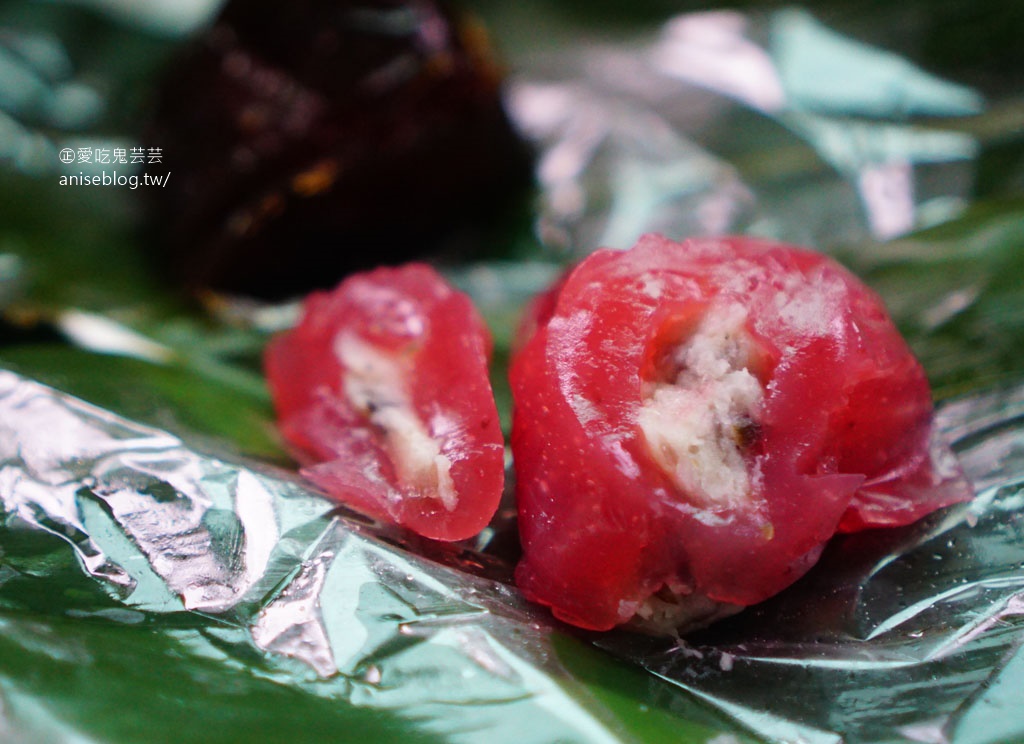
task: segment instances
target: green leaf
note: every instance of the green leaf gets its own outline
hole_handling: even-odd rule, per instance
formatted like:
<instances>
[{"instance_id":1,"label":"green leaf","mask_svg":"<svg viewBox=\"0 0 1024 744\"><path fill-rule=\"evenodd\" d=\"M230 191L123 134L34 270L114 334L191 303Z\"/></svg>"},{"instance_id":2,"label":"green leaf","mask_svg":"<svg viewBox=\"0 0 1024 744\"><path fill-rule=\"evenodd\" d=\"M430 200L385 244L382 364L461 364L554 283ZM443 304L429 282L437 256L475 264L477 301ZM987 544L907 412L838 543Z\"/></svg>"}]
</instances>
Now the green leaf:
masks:
<instances>
[{"instance_id":1,"label":"green leaf","mask_svg":"<svg viewBox=\"0 0 1024 744\"><path fill-rule=\"evenodd\" d=\"M881 293L929 374L940 397L999 384L1018 378L1024 370L1024 293L1020 279L1024 274L1024 202L979 203L961 218L896 241L853 246L839 255Z\"/></svg>"},{"instance_id":2,"label":"green leaf","mask_svg":"<svg viewBox=\"0 0 1024 744\"><path fill-rule=\"evenodd\" d=\"M32 345L0 347L0 365L48 384L140 422L162 427L186 436L201 437L222 447L228 444L247 455L274 461L285 461L280 441L275 431L269 397L265 391L251 392L240 385L198 376L194 369L176 365L165 365L127 357L98 354L60 344Z\"/></svg>"},{"instance_id":3,"label":"green leaf","mask_svg":"<svg viewBox=\"0 0 1024 744\"><path fill-rule=\"evenodd\" d=\"M388 713L345 705L331 698L312 695L259 674L259 659L250 659L251 668L226 656L221 646L242 634L239 629L174 627L174 623L152 623L140 614L110 615L83 613L67 616L0 612L0 700L4 701L0 730L17 741L79 742L83 739L101 741L193 742L228 743L247 739L264 742L319 742L327 739L393 742L431 742L445 739L417 729L398 712Z\"/></svg>"}]
</instances>

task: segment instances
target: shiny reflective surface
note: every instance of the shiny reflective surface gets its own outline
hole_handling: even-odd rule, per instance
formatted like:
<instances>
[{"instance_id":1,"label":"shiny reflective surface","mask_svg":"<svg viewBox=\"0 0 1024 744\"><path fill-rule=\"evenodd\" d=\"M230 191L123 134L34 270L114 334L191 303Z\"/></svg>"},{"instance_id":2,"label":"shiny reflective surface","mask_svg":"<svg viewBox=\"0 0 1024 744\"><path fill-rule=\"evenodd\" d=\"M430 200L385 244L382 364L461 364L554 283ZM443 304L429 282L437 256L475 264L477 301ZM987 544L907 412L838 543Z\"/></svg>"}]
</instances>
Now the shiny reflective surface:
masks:
<instances>
[{"instance_id":1,"label":"shiny reflective surface","mask_svg":"<svg viewBox=\"0 0 1024 744\"><path fill-rule=\"evenodd\" d=\"M571 678L555 659L556 632L541 610L525 606L512 588L406 552L375 536L376 527L351 521L290 479L194 452L171 435L127 421L9 373L0 375L0 484L6 539L28 530L45 532L65 542L83 568L115 598L114 607L94 613L120 624L146 623L149 616L183 611L218 618L217 650L224 664L245 666L255 648L269 652L262 673L314 696L341 697L355 706L389 711L431 731L443 723L492 727L528 714L529 726L515 726L515 740L543 740L556 731L573 740L621 741L588 701L565 693ZM893 731L915 740L954 741L992 701L1014 695L1024 587L1024 392L1016 388L957 401L942 410L941 421L980 492L975 502L902 530L871 532L835 540L814 572L786 593L685 642L667 643L619 632L593 636L596 644L637 664L767 739L883 741ZM440 710L473 705L474 715L448 718ZM998 717L999 730L1021 733L1015 718ZM446 738L463 740L457 730L445 730Z\"/></svg>"},{"instance_id":2,"label":"shiny reflective surface","mask_svg":"<svg viewBox=\"0 0 1024 744\"><path fill-rule=\"evenodd\" d=\"M979 147L970 134L911 120L911 116L954 117L981 113L984 105L978 92L930 74L896 55L849 39L827 28L804 9L784 9L761 18L725 11L684 14L669 20L655 37L616 43L589 41L535 56L519 75L508 97L513 117L541 151L538 175L542 192L538 234L551 247L579 255L599 246L627 249L643 232L662 232L672 237L742 231L821 246L860 237L892 238L935 219L937 209L949 218L966 197L968 184L960 167L976 158ZM777 137L766 124L772 121L810 148L834 173L813 175L820 188L836 189L830 209L801 215L799 202L776 203L773 184L736 168L726 152L714 152L702 144L716 124L735 119L744 108L768 119L760 125L766 142ZM940 165L945 175L922 179L921 168Z\"/></svg>"},{"instance_id":3,"label":"shiny reflective surface","mask_svg":"<svg viewBox=\"0 0 1024 744\"><path fill-rule=\"evenodd\" d=\"M475 729L498 730L511 741L545 741L549 736L595 742L620 740L588 707L594 705L560 688L569 678L553 656L550 621L524 604L509 587L449 568L386 544L367 527L336 513L332 504L287 479L190 451L174 436L129 422L5 371L0 377L0 488L5 540L25 530L45 532L67 543L85 571L107 589L123 609L95 613L113 623L143 623L156 614L187 612L218 618L211 631L222 664L245 668L257 648L269 652L268 662L250 670L312 695L345 700L354 707L389 711L412 730L440 734L453 741L472 741Z\"/></svg>"},{"instance_id":4,"label":"shiny reflective surface","mask_svg":"<svg viewBox=\"0 0 1024 744\"><path fill-rule=\"evenodd\" d=\"M1005 736L1024 734L1012 708L997 710L987 698L993 685L1005 696L1010 685L1017 685L1017 705L1021 699L1018 657L1024 592L1024 399L1019 387L959 401L943 409L940 420L979 491L974 502L903 530L870 532L834 540L814 571L798 585L733 622L723 623L681 648L652 648L621 637L598 643L633 659L654 673L704 698L753 728L814 741L884 741L898 735L914 741L990 741L977 730L980 710L987 710L993 727Z\"/></svg>"}]
</instances>

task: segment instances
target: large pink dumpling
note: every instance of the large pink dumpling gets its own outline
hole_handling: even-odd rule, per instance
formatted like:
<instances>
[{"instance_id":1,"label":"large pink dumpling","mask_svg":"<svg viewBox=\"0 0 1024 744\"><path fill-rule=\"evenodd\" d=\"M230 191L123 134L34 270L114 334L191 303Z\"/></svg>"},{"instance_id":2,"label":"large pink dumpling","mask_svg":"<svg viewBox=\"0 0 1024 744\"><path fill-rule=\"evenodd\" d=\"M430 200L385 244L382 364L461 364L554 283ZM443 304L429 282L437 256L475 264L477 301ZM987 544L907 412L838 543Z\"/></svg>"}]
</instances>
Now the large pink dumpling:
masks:
<instances>
[{"instance_id":1,"label":"large pink dumpling","mask_svg":"<svg viewBox=\"0 0 1024 744\"><path fill-rule=\"evenodd\" d=\"M533 309L528 326L531 334L514 360L511 377L515 406L512 438L523 554L516 580L527 596L550 606L558 617L585 628L606 629L631 620L659 629L701 622L766 599L805 574L835 532L907 524L936 509L973 496L950 451L936 440L928 380L875 294L833 260L804 249L747 238L698 239L677 243L651 234L627 252L601 250L588 257Z\"/></svg>"}]
</instances>

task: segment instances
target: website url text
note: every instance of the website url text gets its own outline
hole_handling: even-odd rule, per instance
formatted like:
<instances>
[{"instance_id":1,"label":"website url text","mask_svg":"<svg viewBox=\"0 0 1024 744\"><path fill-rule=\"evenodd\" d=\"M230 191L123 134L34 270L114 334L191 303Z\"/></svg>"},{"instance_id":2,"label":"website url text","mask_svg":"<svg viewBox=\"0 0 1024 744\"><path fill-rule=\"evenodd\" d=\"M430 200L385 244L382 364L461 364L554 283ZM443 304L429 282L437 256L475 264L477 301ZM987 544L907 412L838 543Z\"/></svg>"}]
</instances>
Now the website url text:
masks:
<instances>
[{"instance_id":1,"label":"website url text","mask_svg":"<svg viewBox=\"0 0 1024 744\"><path fill-rule=\"evenodd\" d=\"M170 177L170 172L157 175L147 173L130 175L118 174L116 170L111 173L103 172L93 175L86 175L83 171L78 175L61 175L60 180L60 186L126 186L131 189L136 189L142 186L166 187Z\"/></svg>"}]
</instances>

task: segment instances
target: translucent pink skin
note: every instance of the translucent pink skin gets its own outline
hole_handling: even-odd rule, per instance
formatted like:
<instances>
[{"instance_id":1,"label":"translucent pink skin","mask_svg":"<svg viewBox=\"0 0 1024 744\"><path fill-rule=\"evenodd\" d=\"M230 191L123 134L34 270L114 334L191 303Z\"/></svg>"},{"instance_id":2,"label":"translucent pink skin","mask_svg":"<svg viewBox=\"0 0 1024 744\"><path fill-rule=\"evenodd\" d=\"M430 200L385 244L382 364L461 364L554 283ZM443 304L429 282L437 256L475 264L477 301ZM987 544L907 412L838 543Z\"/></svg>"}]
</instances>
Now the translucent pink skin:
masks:
<instances>
[{"instance_id":1,"label":"translucent pink skin","mask_svg":"<svg viewBox=\"0 0 1024 744\"><path fill-rule=\"evenodd\" d=\"M503 489L504 471L503 437L488 374L491 341L485 325L467 297L449 286L432 268L418 263L396 268L383 268L349 277L331 292L314 293L306 300L300 324L272 341L265 356L266 373L283 435L306 464L302 474L339 501L373 517L410 528L425 537L449 541L465 539L480 533L494 515ZM401 370L402 390L378 390L384 403L402 399L449 464L457 503L450 509L439 498L423 492L422 484L403 481L395 450L378 421L346 391L346 381L354 373L341 362L337 349L341 339L375 350Z\"/></svg>"},{"instance_id":2,"label":"translucent pink skin","mask_svg":"<svg viewBox=\"0 0 1024 744\"><path fill-rule=\"evenodd\" d=\"M628 621L642 602L662 588L744 607L761 601L793 583L815 563L825 543L837 532L908 524L941 507L970 499L973 494L949 450L934 437L930 391L923 370L890 320L880 299L844 268L822 255L789 246L744 238L700 239L678 243L650 234L629 252L601 250L588 257L548 296L533 307L527 328L536 328L514 360L511 377L515 405L512 438L523 554L515 579L528 598L550 606L559 619L600 631ZM699 506L655 462L637 421L645 382L653 378L668 344L678 344L710 306L738 302L748 311L743 328L756 345L756 376L765 388L757 439L744 455L760 469L762 479L750 504Z\"/></svg>"}]
</instances>

